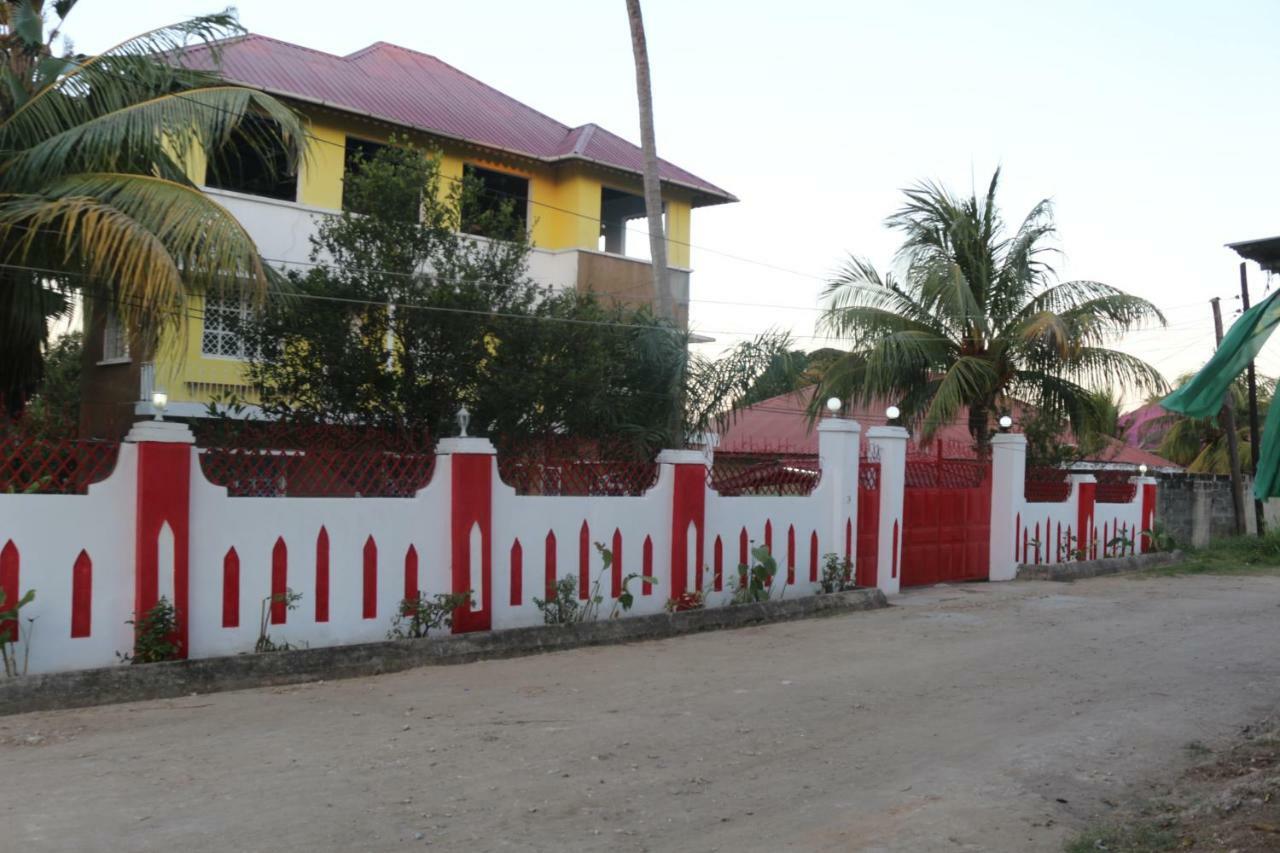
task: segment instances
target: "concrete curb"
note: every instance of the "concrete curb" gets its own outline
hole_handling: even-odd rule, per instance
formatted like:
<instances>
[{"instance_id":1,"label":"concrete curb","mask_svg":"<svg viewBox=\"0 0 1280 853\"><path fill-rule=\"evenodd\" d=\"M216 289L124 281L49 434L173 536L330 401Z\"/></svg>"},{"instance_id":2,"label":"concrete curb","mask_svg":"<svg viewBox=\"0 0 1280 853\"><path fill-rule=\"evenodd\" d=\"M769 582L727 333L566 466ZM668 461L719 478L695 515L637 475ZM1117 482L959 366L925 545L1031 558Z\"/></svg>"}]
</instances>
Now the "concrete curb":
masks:
<instances>
[{"instance_id":1,"label":"concrete curb","mask_svg":"<svg viewBox=\"0 0 1280 853\"><path fill-rule=\"evenodd\" d=\"M1169 565L1181 562L1185 559L1185 554L1179 550L1168 552L1162 552L1051 565L1022 565L1018 567L1017 578L1023 580L1070 581L1078 579L1136 571L1155 566Z\"/></svg>"},{"instance_id":2,"label":"concrete curb","mask_svg":"<svg viewBox=\"0 0 1280 853\"><path fill-rule=\"evenodd\" d=\"M667 638L706 631L807 618L833 616L889 606L879 589L861 589L841 593L808 596L736 606L609 620L566 626L540 626L419 640L397 640L252 655L248 654L134 666L126 665L0 680L0 715L91 706L262 687L367 676L425 666L467 663L480 660L508 658L581 647Z\"/></svg>"}]
</instances>

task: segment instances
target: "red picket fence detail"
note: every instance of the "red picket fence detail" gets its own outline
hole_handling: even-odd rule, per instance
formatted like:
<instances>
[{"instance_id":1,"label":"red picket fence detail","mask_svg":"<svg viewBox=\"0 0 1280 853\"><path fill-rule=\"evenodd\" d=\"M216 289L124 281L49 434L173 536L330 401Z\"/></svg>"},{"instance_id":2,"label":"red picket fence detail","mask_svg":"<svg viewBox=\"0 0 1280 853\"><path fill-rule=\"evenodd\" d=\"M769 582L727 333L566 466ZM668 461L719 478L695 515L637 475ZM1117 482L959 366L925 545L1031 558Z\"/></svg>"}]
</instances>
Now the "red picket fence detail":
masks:
<instances>
[{"instance_id":1,"label":"red picket fence detail","mask_svg":"<svg viewBox=\"0 0 1280 853\"><path fill-rule=\"evenodd\" d=\"M634 496L644 494L657 480L658 466L648 453L628 443L557 436L499 443L497 459L499 478L521 495L568 496Z\"/></svg>"},{"instance_id":2,"label":"red picket fence detail","mask_svg":"<svg viewBox=\"0 0 1280 853\"><path fill-rule=\"evenodd\" d=\"M27 434L25 428L8 426L0 428L0 493L86 494L89 486L106 479L114 469L118 455L119 442L90 439L61 438Z\"/></svg>"},{"instance_id":3,"label":"red picket fence detail","mask_svg":"<svg viewBox=\"0 0 1280 853\"><path fill-rule=\"evenodd\" d=\"M1097 481L1095 496L1096 503L1131 503L1137 495L1137 484L1131 481L1132 477L1136 476L1137 472L1132 470L1096 470L1092 472Z\"/></svg>"},{"instance_id":4,"label":"red picket fence detail","mask_svg":"<svg viewBox=\"0 0 1280 853\"><path fill-rule=\"evenodd\" d=\"M1028 467L1026 471L1024 491L1025 501L1037 503L1058 503L1066 501L1070 497L1071 487L1068 469L1040 467Z\"/></svg>"},{"instance_id":5,"label":"red picket fence detail","mask_svg":"<svg viewBox=\"0 0 1280 853\"><path fill-rule=\"evenodd\" d=\"M707 475L707 484L722 496L803 496L811 494L818 485L821 473L817 455L768 456L757 454L741 454L717 453Z\"/></svg>"}]
</instances>

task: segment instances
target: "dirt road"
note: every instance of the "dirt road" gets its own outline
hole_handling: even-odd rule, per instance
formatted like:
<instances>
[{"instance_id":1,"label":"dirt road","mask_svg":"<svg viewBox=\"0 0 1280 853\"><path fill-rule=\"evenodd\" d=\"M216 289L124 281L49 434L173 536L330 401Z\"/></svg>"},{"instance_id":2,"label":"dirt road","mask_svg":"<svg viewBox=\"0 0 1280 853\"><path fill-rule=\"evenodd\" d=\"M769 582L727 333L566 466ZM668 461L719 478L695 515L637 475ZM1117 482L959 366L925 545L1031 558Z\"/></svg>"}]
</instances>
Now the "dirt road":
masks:
<instances>
[{"instance_id":1,"label":"dirt road","mask_svg":"<svg viewBox=\"0 0 1280 853\"><path fill-rule=\"evenodd\" d=\"M1280 701L1280 577L1104 578L1069 585L1026 583L935 588L903 595L890 610L647 643L337 682L0 719L0 847L13 851L88 850L224 851L407 850L760 850L1056 851L1066 836L1188 761L1187 743L1213 744Z\"/></svg>"}]
</instances>

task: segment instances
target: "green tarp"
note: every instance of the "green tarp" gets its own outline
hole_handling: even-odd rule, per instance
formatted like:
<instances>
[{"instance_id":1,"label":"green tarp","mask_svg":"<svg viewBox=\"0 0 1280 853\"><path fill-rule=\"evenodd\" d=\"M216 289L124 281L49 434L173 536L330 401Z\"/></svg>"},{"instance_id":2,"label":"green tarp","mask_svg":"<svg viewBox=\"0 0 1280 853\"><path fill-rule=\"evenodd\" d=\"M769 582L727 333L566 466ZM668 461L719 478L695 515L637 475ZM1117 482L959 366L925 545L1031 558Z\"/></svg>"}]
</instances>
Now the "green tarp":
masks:
<instances>
[{"instance_id":1,"label":"green tarp","mask_svg":"<svg viewBox=\"0 0 1280 853\"><path fill-rule=\"evenodd\" d=\"M1161 406L1170 411L1200 418L1213 416L1222 409L1225 395L1231 384L1255 357L1280 322L1280 290L1244 313L1229 330L1212 358L1189 382L1161 401ZM1264 426L1254 485L1254 496L1261 499L1280 495L1280 414L1276 414L1280 407L1272 406Z\"/></svg>"}]
</instances>

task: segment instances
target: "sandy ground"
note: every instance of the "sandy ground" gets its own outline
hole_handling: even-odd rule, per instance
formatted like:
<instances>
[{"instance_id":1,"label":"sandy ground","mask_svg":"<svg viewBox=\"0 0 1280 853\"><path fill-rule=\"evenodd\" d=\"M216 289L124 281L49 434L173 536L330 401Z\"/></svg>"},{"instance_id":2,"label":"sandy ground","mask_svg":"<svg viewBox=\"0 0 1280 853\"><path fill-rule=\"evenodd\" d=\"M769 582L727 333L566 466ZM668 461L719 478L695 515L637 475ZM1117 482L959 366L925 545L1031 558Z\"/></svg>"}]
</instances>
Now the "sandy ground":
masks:
<instances>
[{"instance_id":1,"label":"sandy ground","mask_svg":"<svg viewBox=\"0 0 1280 853\"><path fill-rule=\"evenodd\" d=\"M0 849L9 850L315 851L320 850L760 850L1057 851L1065 838L1189 763L1187 744L1223 742L1280 701L1280 576L1143 579L1102 578L1065 585L1027 582L940 587L903 595L890 610L632 645L417 671L366 679L0 718Z\"/></svg>"}]
</instances>

